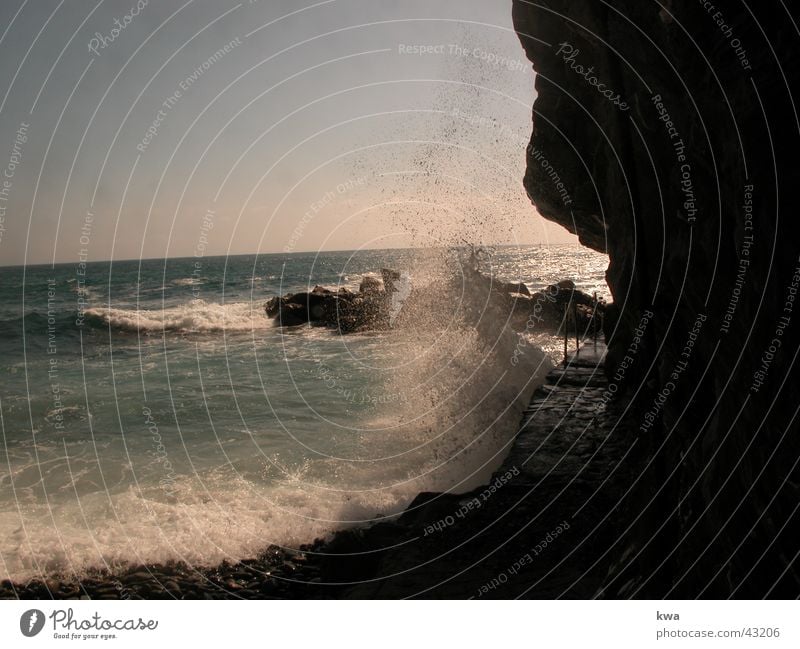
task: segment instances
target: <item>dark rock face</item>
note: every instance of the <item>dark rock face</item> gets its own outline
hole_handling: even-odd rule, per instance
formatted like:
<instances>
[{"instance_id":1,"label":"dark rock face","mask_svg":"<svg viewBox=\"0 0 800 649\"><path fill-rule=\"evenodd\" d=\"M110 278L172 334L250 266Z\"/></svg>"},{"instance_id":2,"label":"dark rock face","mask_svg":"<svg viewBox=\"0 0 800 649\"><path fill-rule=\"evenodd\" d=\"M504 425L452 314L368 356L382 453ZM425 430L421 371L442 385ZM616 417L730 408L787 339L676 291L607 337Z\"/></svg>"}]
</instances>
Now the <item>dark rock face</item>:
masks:
<instances>
[{"instance_id":1,"label":"dark rock face","mask_svg":"<svg viewBox=\"0 0 800 649\"><path fill-rule=\"evenodd\" d=\"M716 2L713 11L693 0L639 1L514 0L514 25L538 75L525 187L541 214L578 234L584 244L611 256L607 277L615 300L607 319L609 377L637 410L639 425L631 439L639 466L638 501L622 513L621 538L611 550L613 565L604 590L605 596L672 597L794 597L800 594L797 511L800 480L798 469L797 368L800 266L796 212L800 142L797 99L800 39L785 4Z\"/></svg>"},{"instance_id":2,"label":"dark rock face","mask_svg":"<svg viewBox=\"0 0 800 649\"><path fill-rule=\"evenodd\" d=\"M388 326L387 306L389 297L378 280L366 278L357 294L344 288L334 291L321 286L315 286L311 292L302 292L271 298L265 305L266 316L273 318L280 326L295 326L307 324L337 328L341 333L384 328Z\"/></svg>"}]
</instances>

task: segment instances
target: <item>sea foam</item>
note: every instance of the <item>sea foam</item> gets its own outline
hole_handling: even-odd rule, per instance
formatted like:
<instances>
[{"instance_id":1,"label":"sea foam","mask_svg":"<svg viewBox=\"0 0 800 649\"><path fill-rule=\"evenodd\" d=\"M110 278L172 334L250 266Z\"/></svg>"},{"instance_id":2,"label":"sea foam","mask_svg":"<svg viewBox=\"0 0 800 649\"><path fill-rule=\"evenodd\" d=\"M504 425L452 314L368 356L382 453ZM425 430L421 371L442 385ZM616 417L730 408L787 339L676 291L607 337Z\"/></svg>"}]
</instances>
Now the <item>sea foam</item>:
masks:
<instances>
[{"instance_id":1,"label":"sea foam","mask_svg":"<svg viewBox=\"0 0 800 649\"><path fill-rule=\"evenodd\" d=\"M166 307L160 310L152 309L90 308L85 311L86 320L96 325L104 325L114 330L129 332L157 333L162 331L184 333L207 333L225 331L236 332L258 330L270 328L273 324L266 317L260 304L245 302L222 304L196 299L177 306Z\"/></svg>"}]
</instances>

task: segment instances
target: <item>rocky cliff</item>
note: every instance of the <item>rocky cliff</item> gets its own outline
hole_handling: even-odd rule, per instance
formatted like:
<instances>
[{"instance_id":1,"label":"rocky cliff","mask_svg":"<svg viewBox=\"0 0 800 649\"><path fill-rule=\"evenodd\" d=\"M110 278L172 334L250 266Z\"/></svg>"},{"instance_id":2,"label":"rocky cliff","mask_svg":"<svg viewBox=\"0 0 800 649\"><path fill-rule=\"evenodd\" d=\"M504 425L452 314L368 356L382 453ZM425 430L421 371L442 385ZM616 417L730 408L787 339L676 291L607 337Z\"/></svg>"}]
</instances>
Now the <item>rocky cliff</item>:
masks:
<instances>
[{"instance_id":1,"label":"rocky cliff","mask_svg":"<svg viewBox=\"0 0 800 649\"><path fill-rule=\"evenodd\" d=\"M633 503L625 504L604 593L612 597L771 597L800 595L798 500L798 342L800 269L796 189L800 184L800 127L797 92L800 34L791 4L685 0L536 0L513 0L515 28L538 76L525 186L539 213L578 234L583 244L610 254L608 279L615 301L607 366L611 388L635 415L629 460L636 463Z\"/></svg>"}]
</instances>

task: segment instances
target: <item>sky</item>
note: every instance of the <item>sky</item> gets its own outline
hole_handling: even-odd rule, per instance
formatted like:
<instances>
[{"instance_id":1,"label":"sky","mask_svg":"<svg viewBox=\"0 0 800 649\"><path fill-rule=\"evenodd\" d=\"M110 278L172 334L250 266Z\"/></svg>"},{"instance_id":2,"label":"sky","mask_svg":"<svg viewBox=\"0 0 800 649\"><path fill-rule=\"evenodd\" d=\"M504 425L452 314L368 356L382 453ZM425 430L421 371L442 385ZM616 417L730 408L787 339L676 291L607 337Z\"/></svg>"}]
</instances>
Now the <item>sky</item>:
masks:
<instances>
[{"instance_id":1,"label":"sky","mask_svg":"<svg viewBox=\"0 0 800 649\"><path fill-rule=\"evenodd\" d=\"M4 0L0 5L0 265L279 252L476 244L575 243L575 237L538 216L522 188L526 145L530 135L534 74L511 27L511 0L257 0L241 2L190 0Z\"/></svg>"}]
</instances>

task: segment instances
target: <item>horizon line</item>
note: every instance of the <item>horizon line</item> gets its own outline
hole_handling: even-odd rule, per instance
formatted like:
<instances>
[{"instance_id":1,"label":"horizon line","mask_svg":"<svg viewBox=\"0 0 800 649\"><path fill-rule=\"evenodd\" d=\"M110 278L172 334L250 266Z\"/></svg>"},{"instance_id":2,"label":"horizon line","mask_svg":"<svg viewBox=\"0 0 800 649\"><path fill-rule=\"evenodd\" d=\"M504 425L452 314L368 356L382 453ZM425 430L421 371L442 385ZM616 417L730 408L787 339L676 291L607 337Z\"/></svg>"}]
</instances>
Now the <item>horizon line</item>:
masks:
<instances>
[{"instance_id":1,"label":"horizon line","mask_svg":"<svg viewBox=\"0 0 800 649\"><path fill-rule=\"evenodd\" d=\"M470 244L460 244L451 246L418 246L387 248L362 248L358 249L312 250L260 252L195 256L187 255L160 257L144 257L101 259L84 262L79 260L71 261L0 264L0 269L13 268L42 267L52 267L77 264L82 263L93 264L138 261L140 262L197 259L197 260L246 256L298 255L348 253L390 251L431 250L445 248L467 248ZM517 244L503 244L476 246L480 248L513 248L536 247L566 246L591 249L578 243L545 243Z\"/></svg>"}]
</instances>

